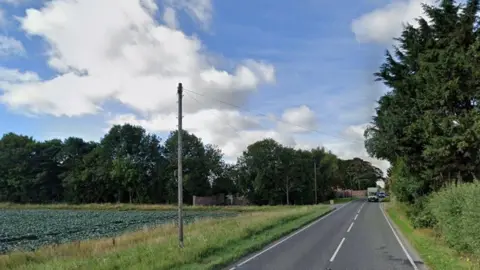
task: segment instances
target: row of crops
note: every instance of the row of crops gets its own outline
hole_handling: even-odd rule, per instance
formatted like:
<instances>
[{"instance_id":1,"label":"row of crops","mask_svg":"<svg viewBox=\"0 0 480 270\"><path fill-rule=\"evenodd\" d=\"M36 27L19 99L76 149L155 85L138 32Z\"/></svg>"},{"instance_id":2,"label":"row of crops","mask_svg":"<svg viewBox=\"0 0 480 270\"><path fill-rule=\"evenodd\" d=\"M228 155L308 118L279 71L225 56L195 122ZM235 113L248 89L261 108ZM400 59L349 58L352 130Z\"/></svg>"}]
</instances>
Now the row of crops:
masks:
<instances>
[{"instance_id":1,"label":"row of crops","mask_svg":"<svg viewBox=\"0 0 480 270\"><path fill-rule=\"evenodd\" d=\"M176 221L178 214L174 211L95 211L77 210L73 211L69 210L0 210L0 254L10 252L14 250L34 250L41 246L54 244L58 244L76 241L104 237L113 237L129 231L134 231L146 227L154 226ZM185 212L185 222L189 222L208 217L212 218L232 216L236 213L214 212Z\"/></svg>"}]
</instances>

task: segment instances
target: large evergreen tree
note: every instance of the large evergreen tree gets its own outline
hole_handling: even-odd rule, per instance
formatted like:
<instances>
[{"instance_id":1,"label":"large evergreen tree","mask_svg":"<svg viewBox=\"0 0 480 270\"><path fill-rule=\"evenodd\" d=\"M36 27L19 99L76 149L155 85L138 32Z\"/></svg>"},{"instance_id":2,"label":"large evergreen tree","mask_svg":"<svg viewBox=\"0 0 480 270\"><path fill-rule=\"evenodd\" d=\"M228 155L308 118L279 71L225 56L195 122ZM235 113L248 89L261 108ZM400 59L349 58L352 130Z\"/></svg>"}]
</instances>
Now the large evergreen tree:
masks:
<instances>
[{"instance_id":1,"label":"large evergreen tree","mask_svg":"<svg viewBox=\"0 0 480 270\"><path fill-rule=\"evenodd\" d=\"M479 115L478 99L480 93L479 50L478 19L476 15L479 10L479 0L470 0L463 6L451 0L443 0L436 6L425 5L424 9L428 18L418 18L418 27L407 25L400 37L396 39L398 45L393 49L393 53L387 52L384 63L376 74L377 78L390 88L390 92L380 98L372 124L365 132L366 141L365 145L371 156L387 160L393 165L391 187L397 191L400 199L412 202L418 197L440 188L446 184L471 181L479 176Z\"/></svg>"}]
</instances>

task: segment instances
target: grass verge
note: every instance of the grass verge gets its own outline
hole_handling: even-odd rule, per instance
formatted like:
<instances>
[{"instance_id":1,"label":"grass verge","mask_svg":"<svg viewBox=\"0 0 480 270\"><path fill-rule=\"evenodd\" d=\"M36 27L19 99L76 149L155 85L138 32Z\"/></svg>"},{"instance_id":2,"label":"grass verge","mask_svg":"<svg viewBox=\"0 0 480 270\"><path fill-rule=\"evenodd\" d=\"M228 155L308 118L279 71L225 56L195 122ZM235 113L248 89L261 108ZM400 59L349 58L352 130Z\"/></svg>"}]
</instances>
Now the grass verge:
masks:
<instances>
[{"instance_id":1,"label":"grass verge","mask_svg":"<svg viewBox=\"0 0 480 270\"><path fill-rule=\"evenodd\" d=\"M355 198L351 197L347 197L345 198L335 198L334 201L335 204L340 203L346 203L351 201Z\"/></svg>"},{"instance_id":2,"label":"grass verge","mask_svg":"<svg viewBox=\"0 0 480 270\"><path fill-rule=\"evenodd\" d=\"M63 245L46 247L33 252L15 253L0 256L0 269L89 269L97 269L101 270L116 269L218 269L231 263L281 237L309 223L330 211L328 206L313 206L286 207L254 212L243 213L233 218L214 219L201 221L185 226L185 249L178 249L176 227L172 224L124 235L114 239L105 239L85 241Z\"/></svg>"},{"instance_id":3,"label":"grass verge","mask_svg":"<svg viewBox=\"0 0 480 270\"><path fill-rule=\"evenodd\" d=\"M435 236L433 230L427 229L414 229L410 222L406 216L405 211L401 206L395 203L388 203L386 206L386 211L391 219L395 223L402 233L418 252L420 256L431 270L449 270L453 269L457 270L466 269L471 270L476 269L480 269L480 265L478 261L474 260L473 261L469 258L461 255L449 247L439 238Z\"/></svg>"}]
</instances>

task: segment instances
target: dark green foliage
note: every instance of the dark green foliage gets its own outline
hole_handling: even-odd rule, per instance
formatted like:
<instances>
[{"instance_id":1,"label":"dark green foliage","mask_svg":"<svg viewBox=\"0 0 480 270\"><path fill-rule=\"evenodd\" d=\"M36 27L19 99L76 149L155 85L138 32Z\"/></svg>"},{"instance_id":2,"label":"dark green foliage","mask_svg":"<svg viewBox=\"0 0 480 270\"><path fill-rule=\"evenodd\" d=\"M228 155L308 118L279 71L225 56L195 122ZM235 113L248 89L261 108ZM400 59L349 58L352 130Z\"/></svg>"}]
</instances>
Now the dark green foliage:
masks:
<instances>
[{"instance_id":1,"label":"dark green foliage","mask_svg":"<svg viewBox=\"0 0 480 270\"><path fill-rule=\"evenodd\" d=\"M477 28L479 4L479 0L471 0L462 6L452 1L441 1L439 6L424 6L428 19L419 18L419 27L406 26L402 34L397 40L398 44L392 52L388 52L384 63L376 74L377 78L390 88L390 92L379 99L376 113L371 126L365 133L367 150L372 156L387 160L398 170L393 173L392 189L401 201L412 203L415 197L422 196L437 190L450 183L472 182L479 175L480 123L479 103L480 93L480 57L478 53L480 46L480 40Z\"/></svg>"},{"instance_id":2,"label":"dark green foliage","mask_svg":"<svg viewBox=\"0 0 480 270\"><path fill-rule=\"evenodd\" d=\"M413 204L408 205L407 214L411 221L412 221L412 225L416 228L431 228L435 226L437 221L434 215L433 215L431 207L429 205L430 198L427 196L423 197L417 197Z\"/></svg>"},{"instance_id":3,"label":"dark green foliage","mask_svg":"<svg viewBox=\"0 0 480 270\"><path fill-rule=\"evenodd\" d=\"M73 242L75 241L120 235L128 231L135 231L145 227L150 227L171 222L175 222L177 217L177 212L161 211L87 211L77 210L73 211L67 210L0 210L0 220L8 220L8 223L2 224L2 229L0 232L0 254L12 251L16 249L25 250L34 250L40 246ZM237 213L229 212L191 212L187 211L185 214L185 222L189 223L198 219L233 216Z\"/></svg>"},{"instance_id":4,"label":"dark green foliage","mask_svg":"<svg viewBox=\"0 0 480 270\"><path fill-rule=\"evenodd\" d=\"M157 135L149 134L141 127L129 125L113 126L99 143L85 141L79 138L71 137L63 141L55 140L40 142L29 137L17 135L12 133L6 134L0 139L0 201L22 203L48 203L57 202L82 203L177 203L177 182L175 174L177 170L177 132L172 132L163 145ZM235 165L224 163L222 152L215 146L205 144L196 136L185 131L183 136L184 202L191 203L193 196L205 196L223 194L236 194L247 197L253 202L259 204L309 204L314 202L314 162L317 166L317 203L331 198L334 187L353 188L365 188L372 185L382 176L380 170L362 159L343 160L323 149L314 149L310 151L297 150L283 146L271 139L263 140L250 145Z\"/></svg>"}]
</instances>

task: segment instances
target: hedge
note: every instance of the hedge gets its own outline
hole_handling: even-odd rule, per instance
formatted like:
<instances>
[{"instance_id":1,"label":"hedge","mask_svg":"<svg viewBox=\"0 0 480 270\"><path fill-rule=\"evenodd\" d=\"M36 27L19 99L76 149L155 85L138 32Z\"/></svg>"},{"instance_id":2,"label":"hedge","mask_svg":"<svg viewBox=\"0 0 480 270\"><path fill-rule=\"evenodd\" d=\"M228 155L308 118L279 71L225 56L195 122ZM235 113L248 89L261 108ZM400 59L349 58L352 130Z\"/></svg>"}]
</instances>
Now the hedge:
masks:
<instances>
[{"instance_id":1,"label":"hedge","mask_svg":"<svg viewBox=\"0 0 480 270\"><path fill-rule=\"evenodd\" d=\"M478 255L480 255L480 182L460 184L456 186L452 185L445 188L440 191L429 196L427 208L436 220L435 228L437 231L451 247L458 251Z\"/></svg>"}]
</instances>

